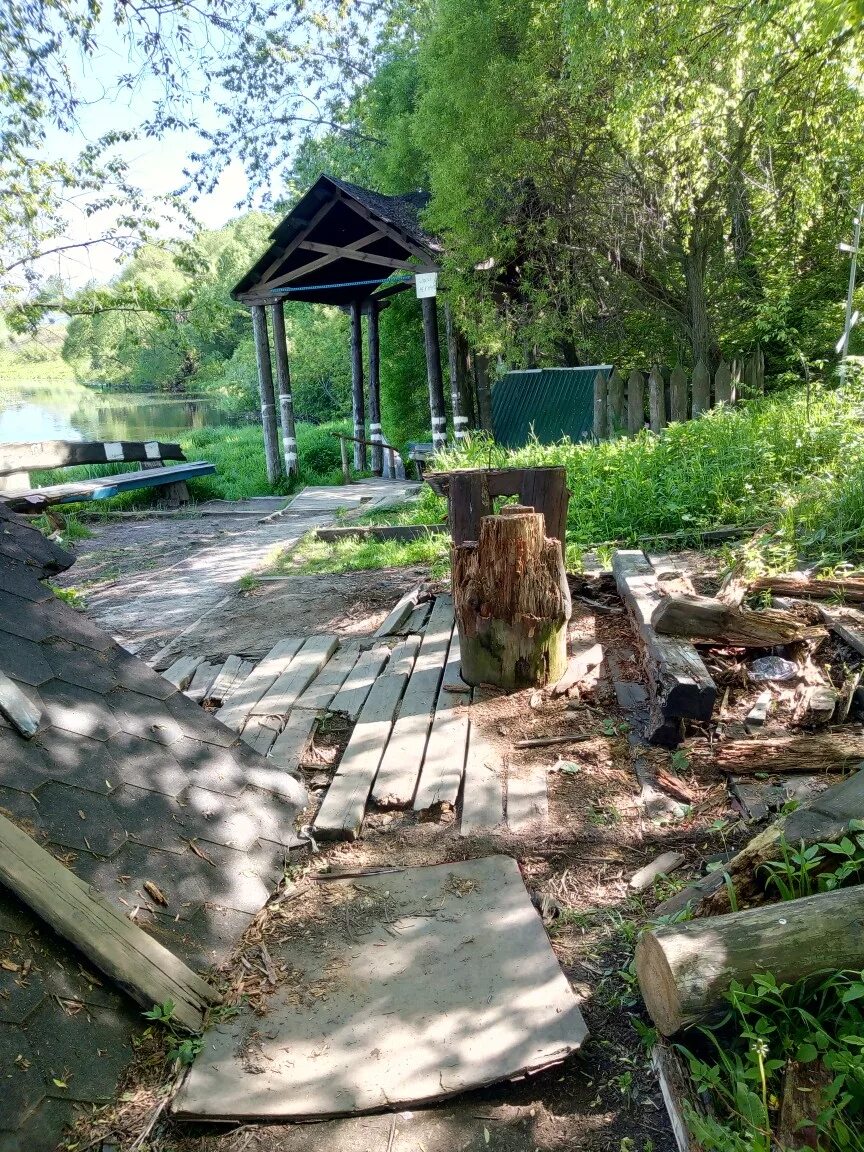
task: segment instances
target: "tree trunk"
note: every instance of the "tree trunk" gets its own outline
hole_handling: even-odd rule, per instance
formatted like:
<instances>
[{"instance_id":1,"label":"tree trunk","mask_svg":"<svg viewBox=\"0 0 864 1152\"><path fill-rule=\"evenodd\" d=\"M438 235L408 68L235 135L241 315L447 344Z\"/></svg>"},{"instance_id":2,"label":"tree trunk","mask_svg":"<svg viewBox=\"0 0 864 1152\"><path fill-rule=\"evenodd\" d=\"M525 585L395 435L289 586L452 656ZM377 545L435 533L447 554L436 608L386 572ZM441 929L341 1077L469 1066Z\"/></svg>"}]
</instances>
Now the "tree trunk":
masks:
<instances>
[{"instance_id":1,"label":"tree trunk","mask_svg":"<svg viewBox=\"0 0 864 1152\"><path fill-rule=\"evenodd\" d=\"M375 476L381 476L383 471L382 432L380 402L380 349L379 306L375 300L369 300L367 320L367 329L369 368L369 410L372 471Z\"/></svg>"},{"instance_id":2,"label":"tree trunk","mask_svg":"<svg viewBox=\"0 0 864 1152\"><path fill-rule=\"evenodd\" d=\"M711 363L712 355L712 343L706 293L707 247L694 236L691 240L684 258L684 273L688 296L688 316L693 354L693 363L697 364L701 361L707 365Z\"/></svg>"},{"instance_id":3,"label":"tree trunk","mask_svg":"<svg viewBox=\"0 0 864 1152\"><path fill-rule=\"evenodd\" d=\"M654 1023L667 1036L725 1006L724 996L734 980L746 984L758 973L771 972L778 982L792 982L822 971L864 968L864 934L860 931L864 916L864 886L860 885L810 897L646 931L637 943L635 963L642 995Z\"/></svg>"},{"instance_id":4,"label":"tree trunk","mask_svg":"<svg viewBox=\"0 0 864 1152\"><path fill-rule=\"evenodd\" d=\"M367 463L365 443L357 442L365 439L365 407L363 371L362 331L361 304L359 300L353 300L350 307L351 329L351 359L353 424L355 441L354 446L354 467L356 471L364 471Z\"/></svg>"},{"instance_id":5,"label":"tree trunk","mask_svg":"<svg viewBox=\"0 0 864 1152\"><path fill-rule=\"evenodd\" d=\"M251 307L258 373L259 390L268 483L273 486L282 476L282 468L278 445L278 436L271 360L265 307L261 305L255 305Z\"/></svg>"},{"instance_id":6,"label":"tree trunk","mask_svg":"<svg viewBox=\"0 0 864 1152\"><path fill-rule=\"evenodd\" d=\"M523 506L505 506L501 515L482 518L479 542L469 542L452 548L454 605L461 646L461 670L463 679L472 685L488 684L511 689L555 683L563 676L567 666L567 627L571 606L560 541L546 538L545 518Z\"/></svg>"}]
</instances>

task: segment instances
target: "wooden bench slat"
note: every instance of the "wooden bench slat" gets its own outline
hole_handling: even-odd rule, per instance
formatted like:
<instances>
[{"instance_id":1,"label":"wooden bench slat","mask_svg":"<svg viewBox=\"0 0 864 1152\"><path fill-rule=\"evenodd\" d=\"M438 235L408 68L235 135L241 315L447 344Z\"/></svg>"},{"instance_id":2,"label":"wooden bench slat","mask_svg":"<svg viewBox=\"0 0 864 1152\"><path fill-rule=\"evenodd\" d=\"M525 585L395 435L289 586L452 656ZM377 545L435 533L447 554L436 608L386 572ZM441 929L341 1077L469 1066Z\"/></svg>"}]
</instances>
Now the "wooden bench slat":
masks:
<instances>
[{"instance_id":1,"label":"wooden bench slat","mask_svg":"<svg viewBox=\"0 0 864 1152\"><path fill-rule=\"evenodd\" d=\"M23 442L0 445L0 476L17 473L79 465L121 462L155 461L168 459L186 461L185 456L179 444L154 441L141 442L55 441Z\"/></svg>"},{"instance_id":2,"label":"wooden bench slat","mask_svg":"<svg viewBox=\"0 0 864 1152\"><path fill-rule=\"evenodd\" d=\"M44 505L107 499L129 490L169 485L215 473L215 466L205 461L199 461L161 468L117 474L88 481L78 481L5 494L0 492L0 498L13 510L27 511Z\"/></svg>"}]
</instances>

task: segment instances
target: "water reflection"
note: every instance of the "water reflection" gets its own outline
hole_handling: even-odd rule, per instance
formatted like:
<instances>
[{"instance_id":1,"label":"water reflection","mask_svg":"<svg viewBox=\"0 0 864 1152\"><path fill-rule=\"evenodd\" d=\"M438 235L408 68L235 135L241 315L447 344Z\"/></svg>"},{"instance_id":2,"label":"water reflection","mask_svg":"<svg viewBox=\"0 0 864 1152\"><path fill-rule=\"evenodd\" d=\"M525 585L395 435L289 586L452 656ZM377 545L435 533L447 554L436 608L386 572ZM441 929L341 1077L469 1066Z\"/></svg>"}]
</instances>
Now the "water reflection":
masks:
<instances>
[{"instance_id":1,"label":"water reflection","mask_svg":"<svg viewBox=\"0 0 864 1152\"><path fill-rule=\"evenodd\" d=\"M70 440L172 440L185 430L223 424L244 423L248 417L228 411L216 398L173 397L160 394L113 394L92 390L67 382L54 382L18 384L0 380L0 443L53 439Z\"/></svg>"}]
</instances>

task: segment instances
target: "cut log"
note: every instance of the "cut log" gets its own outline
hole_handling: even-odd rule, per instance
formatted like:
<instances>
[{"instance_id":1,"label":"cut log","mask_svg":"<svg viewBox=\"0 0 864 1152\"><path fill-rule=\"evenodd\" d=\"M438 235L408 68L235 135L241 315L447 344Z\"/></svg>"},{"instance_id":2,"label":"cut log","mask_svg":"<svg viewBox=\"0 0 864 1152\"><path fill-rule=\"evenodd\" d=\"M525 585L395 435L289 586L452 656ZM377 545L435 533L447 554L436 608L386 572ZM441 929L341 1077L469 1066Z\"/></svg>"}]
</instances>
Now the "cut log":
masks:
<instances>
[{"instance_id":1,"label":"cut log","mask_svg":"<svg viewBox=\"0 0 864 1152\"><path fill-rule=\"evenodd\" d=\"M722 771L734 774L746 774L758 772L795 773L841 772L864 759L864 732L833 731L825 734L777 737L760 739L733 740L716 744L711 754L711 762Z\"/></svg>"},{"instance_id":2,"label":"cut log","mask_svg":"<svg viewBox=\"0 0 864 1152\"><path fill-rule=\"evenodd\" d=\"M864 884L801 899L649 930L642 934L636 948L635 965L643 1000L658 1030L667 1037L722 1008L732 980L746 984L758 973L771 972L778 982L792 982L824 970L861 969L864 965L864 936L860 927L864 917Z\"/></svg>"},{"instance_id":3,"label":"cut log","mask_svg":"<svg viewBox=\"0 0 864 1152\"><path fill-rule=\"evenodd\" d=\"M12 679L0 672L0 711L22 736L29 740L37 731L43 714Z\"/></svg>"},{"instance_id":4,"label":"cut log","mask_svg":"<svg viewBox=\"0 0 864 1152\"><path fill-rule=\"evenodd\" d=\"M812 579L803 573L790 573L785 575L770 576L759 578L750 584L750 591L767 591L787 596L820 599L831 599L838 598L853 603L864 603L864 578L859 574L845 578Z\"/></svg>"},{"instance_id":5,"label":"cut log","mask_svg":"<svg viewBox=\"0 0 864 1152\"><path fill-rule=\"evenodd\" d=\"M200 1031L206 1007L219 1001L219 994L163 946L111 906L89 886L5 817L0 816L0 882L16 895L56 932L70 942L97 967L131 995L136 1002L148 1008L172 1000L177 1021L191 1031Z\"/></svg>"},{"instance_id":6,"label":"cut log","mask_svg":"<svg viewBox=\"0 0 864 1152\"><path fill-rule=\"evenodd\" d=\"M571 603L560 541L546 537L543 516L518 505L503 509L501 515L482 518L479 541L452 547L454 604L460 639L463 680L472 685L488 684L506 688L541 686L560 680L567 667L566 635Z\"/></svg>"},{"instance_id":7,"label":"cut log","mask_svg":"<svg viewBox=\"0 0 864 1152\"><path fill-rule=\"evenodd\" d=\"M661 598L653 569L641 551L619 551L613 553L613 569L619 593L627 606L642 642L644 663L648 675L651 701L646 737L654 743L675 744L683 737L683 720L690 719L706 722L711 718L717 694L716 686L701 658L691 644L681 639L659 635L651 625L651 618Z\"/></svg>"},{"instance_id":8,"label":"cut log","mask_svg":"<svg viewBox=\"0 0 864 1152\"><path fill-rule=\"evenodd\" d=\"M665 595L653 610L650 623L656 632L668 635L701 639L744 647L764 648L778 646L824 635L824 630L810 626L791 613L773 609L754 611L733 606L711 597L695 596Z\"/></svg>"}]
</instances>

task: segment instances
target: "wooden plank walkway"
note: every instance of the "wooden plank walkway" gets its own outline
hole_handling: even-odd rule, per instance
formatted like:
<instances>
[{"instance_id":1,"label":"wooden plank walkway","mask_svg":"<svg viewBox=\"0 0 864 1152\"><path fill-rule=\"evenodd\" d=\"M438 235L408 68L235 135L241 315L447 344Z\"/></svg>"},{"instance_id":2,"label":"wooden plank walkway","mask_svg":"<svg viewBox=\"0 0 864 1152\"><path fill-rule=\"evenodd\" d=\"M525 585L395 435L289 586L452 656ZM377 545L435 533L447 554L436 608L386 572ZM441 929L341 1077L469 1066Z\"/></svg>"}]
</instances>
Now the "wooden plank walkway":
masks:
<instances>
[{"instance_id":1,"label":"wooden plank walkway","mask_svg":"<svg viewBox=\"0 0 864 1152\"><path fill-rule=\"evenodd\" d=\"M309 744L318 721L318 715L315 711L295 708L290 714L284 727L273 744L268 757L271 763L277 767L290 773L296 772Z\"/></svg>"},{"instance_id":2,"label":"wooden plank walkway","mask_svg":"<svg viewBox=\"0 0 864 1152\"><path fill-rule=\"evenodd\" d=\"M185 693L189 698L198 703L202 703L207 696L220 669L219 663L205 661L199 664Z\"/></svg>"},{"instance_id":3,"label":"wooden plank walkway","mask_svg":"<svg viewBox=\"0 0 864 1152\"><path fill-rule=\"evenodd\" d=\"M313 635L307 639L286 668L251 708L251 716L286 716L296 701L318 674L338 647L338 638L331 635Z\"/></svg>"},{"instance_id":4,"label":"wooden plank walkway","mask_svg":"<svg viewBox=\"0 0 864 1152\"><path fill-rule=\"evenodd\" d=\"M209 689L205 699L221 705L227 697L228 693L237 680L244 662L240 656L234 655L229 655L222 665ZM247 673L252 671L251 666Z\"/></svg>"},{"instance_id":5,"label":"wooden plank walkway","mask_svg":"<svg viewBox=\"0 0 864 1152\"><path fill-rule=\"evenodd\" d=\"M504 824L504 795L506 772L505 762L500 752L481 735L478 723L471 719L465 768L460 827L460 835L464 836L501 829ZM482 703L494 697L494 693L477 687L473 694L472 703Z\"/></svg>"},{"instance_id":6,"label":"wooden plank walkway","mask_svg":"<svg viewBox=\"0 0 864 1152\"><path fill-rule=\"evenodd\" d=\"M359 642L350 640L342 643L334 655L328 661L322 670L295 702L294 709L302 709L325 710L329 708L333 699L341 688L357 661L360 654Z\"/></svg>"},{"instance_id":7,"label":"wooden plank walkway","mask_svg":"<svg viewBox=\"0 0 864 1152\"><path fill-rule=\"evenodd\" d=\"M408 673L388 672L378 678L370 691L335 775L313 824L313 834L322 839L356 839L360 832L370 791L381 761L401 698L409 681Z\"/></svg>"},{"instance_id":8,"label":"wooden plank walkway","mask_svg":"<svg viewBox=\"0 0 864 1152\"><path fill-rule=\"evenodd\" d=\"M381 806L404 807L411 803L422 764L433 711L454 626L452 598L448 596L437 596L410 680L406 688L397 719L373 788L373 800Z\"/></svg>"},{"instance_id":9,"label":"wooden plank walkway","mask_svg":"<svg viewBox=\"0 0 864 1152\"><path fill-rule=\"evenodd\" d=\"M216 713L216 718L233 730L239 732L243 727L254 706L290 664L293 658L300 649L303 643L302 638L286 638L275 645L232 696Z\"/></svg>"},{"instance_id":10,"label":"wooden plank walkway","mask_svg":"<svg viewBox=\"0 0 864 1152\"><path fill-rule=\"evenodd\" d=\"M345 713L352 722L357 719L373 684L390 657L390 647L383 643L362 653L356 664L329 706L331 711Z\"/></svg>"},{"instance_id":11,"label":"wooden plank walkway","mask_svg":"<svg viewBox=\"0 0 864 1152\"><path fill-rule=\"evenodd\" d=\"M447 687L459 687L462 683L460 676L460 648L458 632L454 627L452 634L442 685L439 690L435 711L413 805L414 811L423 811L438 803L455 806L462 781L469 730L468 697L449 691Z\"/></svg>"}]
</instances>

